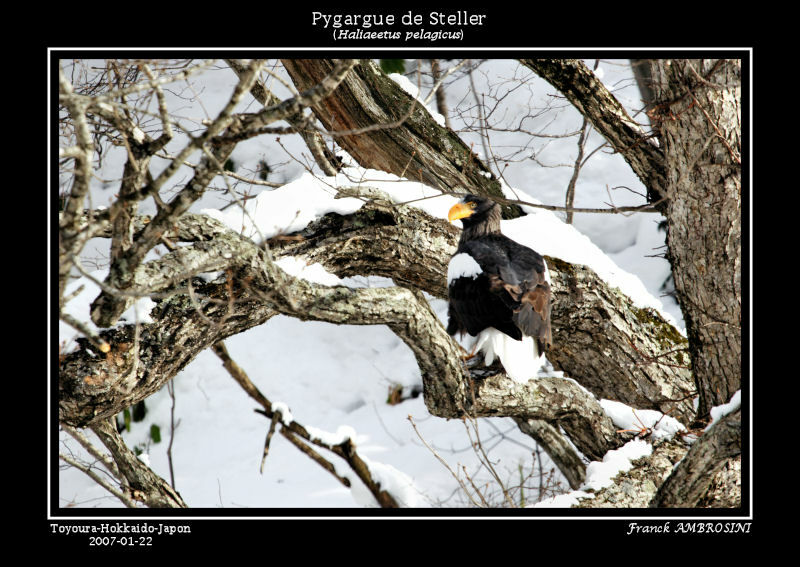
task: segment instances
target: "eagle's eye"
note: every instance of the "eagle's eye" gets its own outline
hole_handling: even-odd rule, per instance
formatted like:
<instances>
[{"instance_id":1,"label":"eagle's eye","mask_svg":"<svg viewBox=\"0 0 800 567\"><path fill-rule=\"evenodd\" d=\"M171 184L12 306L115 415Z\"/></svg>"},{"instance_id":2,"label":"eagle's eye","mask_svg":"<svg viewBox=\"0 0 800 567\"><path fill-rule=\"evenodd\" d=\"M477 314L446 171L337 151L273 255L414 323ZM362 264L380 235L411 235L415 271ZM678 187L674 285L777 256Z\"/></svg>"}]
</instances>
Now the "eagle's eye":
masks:
<instances>
[{"instance_id":1,"label":"eagle's eye","mask_svg":"<svg viewBox=\"0 0 800 567\"><path fill-rule=\"evenodd\" d=\"M469 202L468 205L471 209L475 209L477 205L477 203L475 202Z\"/></svg>"}]
</instances>

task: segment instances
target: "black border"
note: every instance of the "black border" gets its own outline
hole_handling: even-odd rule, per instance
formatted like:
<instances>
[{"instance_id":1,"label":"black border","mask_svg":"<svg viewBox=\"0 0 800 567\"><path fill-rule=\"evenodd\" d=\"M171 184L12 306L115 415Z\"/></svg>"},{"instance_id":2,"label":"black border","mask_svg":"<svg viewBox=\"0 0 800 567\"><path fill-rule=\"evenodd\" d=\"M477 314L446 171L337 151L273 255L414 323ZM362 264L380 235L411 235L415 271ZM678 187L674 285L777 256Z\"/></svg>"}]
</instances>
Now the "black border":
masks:
<instances>
[{"instance_id":1,"label":"black border","mask_svg":"<svg viewBox=\"0 0 800 567\"><path fill-rule=\"evenodd\" d=\"M58 327L55 313L50 313L51 334L49 341L50 394L49 407L51 444L48 451L52 499L46 503L49 532L54 524L90 525L98 522L135 524L140 523L187 524L192 526L192 545L216 546L204 538L203 534L238 531L254 520L273 520L270 526L287 518L298 520L332 520L347 518L341 529L350 530L350 523L362 524L377 519L395 520L417 518L439 520L456 518L474 521L495 519L535 520L536 524L520 524L536 529L539 534L563 530L624 535L631 520L643 525L673 524L682 520L721 522L731 519L752 520L754 510L750 508L752 486L750 457L755 455L749 428L753 417L750 413L753 379L743 380L742 397L743 414L742 509L620 510L596 510L547 509L543 511L435 509L388 511L376 509L269 509L263 510L195 509L172 511L112 509L67 509L58 507L58 454L57 355ZM293 35L294 42L280 43L288 48L264 53L289 57L330 56L411 58L449 55L442 48L458 47L458 57L491 58L515 58L521 56L625 58L739 56L743 61L742 101L743 176L744 197L742 210L743 242L742 253L744 313L743 346L743 376L749 376L749 365L755 354L756 340L751 354L748 348L751 328L756 320L750 321L750 256L749 237L754 229L748 218L753 205L750 174L754 171L748 159L754 132L750 129L752 69L757 50L746 48L733 50L713 48L617 48L613 46L581 48L561 47L538 49L511 49L524 43L513 30L528 23L510 24L511 33L492 38L481 36L486 42L430 45L380 45L380 51L366 41L345 46L327 41L301 23L296 27L307 32ZM57 75L55 61L60 57L97 57L112 52L115 57L174 57L181 49L106 47L99 50L64 47L60 44L47 47L46 57L51 66L51 92L47 93L48 107L53 116L57 111ZM192 49L192 57L220 56L252 57L254 48L212 48ZM51 229L51 275L57 274L57 211L52 206L49 221ZM57 156L57 125L51 124L51 156ZM57 196L57 167L50 174L51 200ZM57 292L48 281L52 306L57 303ZM165 538L158 545L178 545L178 541ZM325 52L307 49L329 47ZM62 544L69 538L56 536ZM384 525L379 522L370 522L375 526Z\"/></svg>"}]
</instances>

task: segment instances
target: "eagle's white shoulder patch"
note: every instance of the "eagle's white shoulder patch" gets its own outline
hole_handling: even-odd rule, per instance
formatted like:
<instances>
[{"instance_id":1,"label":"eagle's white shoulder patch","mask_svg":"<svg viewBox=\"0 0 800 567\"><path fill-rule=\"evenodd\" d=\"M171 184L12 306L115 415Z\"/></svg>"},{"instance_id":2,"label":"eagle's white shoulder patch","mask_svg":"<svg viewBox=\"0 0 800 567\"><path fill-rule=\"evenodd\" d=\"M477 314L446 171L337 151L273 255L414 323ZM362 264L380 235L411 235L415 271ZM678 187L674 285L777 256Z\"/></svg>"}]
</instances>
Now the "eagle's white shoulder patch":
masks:
<instances>
[{"instance_id":1,"label":"eagle's white shoulder patch","mask_svg":"<svg viewBox=\"0 0 800 567\"><path fill-rule=\"evenodd\" d=\"M449 286L453 280L462 277L469 277L474 278L481 274L482 270L480 266L474 258L468 254L463 252L453 256L450 261L448 267L447 282Z\"/></svg>"}]
</instances>

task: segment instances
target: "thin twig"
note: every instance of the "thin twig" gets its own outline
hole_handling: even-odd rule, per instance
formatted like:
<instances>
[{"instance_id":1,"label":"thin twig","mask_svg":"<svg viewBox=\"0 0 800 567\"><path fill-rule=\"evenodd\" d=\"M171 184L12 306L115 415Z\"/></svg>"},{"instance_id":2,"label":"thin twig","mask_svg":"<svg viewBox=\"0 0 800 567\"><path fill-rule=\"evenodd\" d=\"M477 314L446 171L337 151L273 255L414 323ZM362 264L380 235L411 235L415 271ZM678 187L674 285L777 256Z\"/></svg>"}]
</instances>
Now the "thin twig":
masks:
<instances>
[{"instance_id":1,"label":"thin twig","mask_svg":"<svg viewBox=\"0 0 800 567\"><path fill-rule=\"evenodd\" d=\"M86 325L69 314L64 312L59 315L60 320L64 322L82 334L99 350L104 353L108 353L110 350L110 345L105 340L95 333Z\"/></svg>"},{"instance_id":2,"label":"thin twig","mask_svg":"<svg viewBox=\"0 0 800 567\"><path fill-rule=\"evenodd\" d=\"M507 488L494 467L486 453L480 438L478 425L478 421L474 419L465 418L464 422L466 430L474 451L483 465L490 473L497 483L506 501L511 507L516 507L510 497ZM475 441L473 442L470 432L470 428L467 424L467 419L475 433Z\"/></svg>"},{"instance_id":3,"label":"thin twig","mask_svg":"<svg viewBox=\"0 0 800 567\"><path fill-rule=\"evenodd\" d=\"M437 451L432 448L420 433L411 415L406 416L417 435L426 448L441 462L459 484L464 492L476 507L481 507L481 504L474 499L471 492L464 483L462 479L456 474L447 462L439 455Z\"/></svg>"},{"instance_id":4,"label":"thin twig","mask_svg":"<svg viewBox=\"0 0 800 567\"><path fill-rule=\"evenodd\" d=\"M83 433L66 424L61 424L61 428L72 437L95 458L105 466L113 476L119 478L119 473L116 464L110 456L103 453L93 445Z\"/></svg>"},{"instance_id":5,"label":"thin twig","mask_svg":"<svg viewBox=\"0 0 800 567\"><path fill-rule=\"evenodd\" d=\"M269 451L270 443L276 429L276 427L280 420L281 414L277 411L273 413L270 423L270 425L265 441L262 458L260 466L260 474L264 474L263 473L264 464L268 455Z\"/></svg>"},{"instance_id":6,"label":"thin twig","mask_svg":"<svg viewBox=\"0 0 800 567\"><path fill-rule=\"evenodd\" d=\"M138 507L135 501L123 492L112 485L89 467L68 456L63 454L59 454L59 458L66 463L79 470L91 478L98 484L120 500L126 506L130 508L136 508Z\"/></svg>"},{"instance_id":7,"label":"thin twig","mask_svg":"<svg viewBox=\"0 0 800 567\"><path fill-rule=\"evenodd\" d=\"M170 474L171 485L173 489L177 490L175 482L174 467L172 453L176 427L175 420L176 396L175 394L174 381L170 380L167 384L167 389L171 399L170 416L170 438L167 450L167 456Z\"/></svg>"}]
</instances>

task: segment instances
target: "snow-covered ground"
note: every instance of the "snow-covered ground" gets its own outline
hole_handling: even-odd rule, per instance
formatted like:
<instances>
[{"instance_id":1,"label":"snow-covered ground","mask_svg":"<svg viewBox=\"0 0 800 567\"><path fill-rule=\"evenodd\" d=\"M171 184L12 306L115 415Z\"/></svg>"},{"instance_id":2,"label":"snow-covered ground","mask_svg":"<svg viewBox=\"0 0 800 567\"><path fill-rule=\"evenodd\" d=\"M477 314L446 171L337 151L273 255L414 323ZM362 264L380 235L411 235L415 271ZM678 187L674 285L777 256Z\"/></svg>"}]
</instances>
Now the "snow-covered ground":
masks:
<instances>
[{"instance_id":1,"label":"snow-covered ground","mask_svg":"<svg viewBox=\"0 0 800 567\"><path fill-rule=\"evenodd\" d=\"M488 487L486 497L499 506L503 503L496 482L471 444L476 432L463 423L430 416L420 395L391 406L386 402L391 388L402 386L407 393L422 383L412 352L387 328L341 326L280 316L225 341L231 355L272 403L284 404L294 420L329 435L349 435L375 475L408 507L457 507L471 504L456 478L439 459L443 459L461 480ZM174 379L174 400L165 389L146 400L147 416L123 435L130 446L139 448L155 472L170 479L166 449L171 435L175 486L191 508L344 508L378 505L342 461L330 456L340 475L349 477L354 488L348 489L277 434L274 438L262 474L259 470L268 421L253 411L257 406L227 374L215 354L204 351ZM326 211L350 212L362 204L356 199L333 199L336 187L361 183L380 188L398 202L409 201L442 218L455 200L420 184L353 164L334 179L311 174L294 158L309 153L294 136L263 136L239 145L233 155L239 174L250 175L264 159L287 185L275 190L254 186L246 189L258 197L247 201L247 216L234 206L219 210L228 202L223 191L212 191L193 207L259 239L299 229ZM528 216L503 223L503 232L545 254L588 265L642 306L651 306L683 327L679 308L660 288L669 271L667 262L656 256L664 245L664 233L658 230L659 215L576 215L573 227L564 223L562 214L527 207ZM552 103L552 89L515 61L484 61L472 75L476 86L502 100L490 119L499 125L552 134L575 132L582 119L566 102ZM535 203L562 204L576 154L576 137L536 139L523 132L492 133L493 148L526 147L503 173L507 194ZM501 480L510 488L524 484L524 491L514 491L517 503L529 505L570 489L546 455L507 418L478 420L478 436ZM575 207L644 204L643 188L620 156L599 150L586 163L577 184ZM192 87L170 102L187 121L215 116L236 85L236 76L222 64L192 78ZM58 480L60 506L118 507L122 504L75 468L62 468ZM639 108L637 90L628 66L622 62L601 62L597 73L632 113ZM286 259L279 264L288 272L323 284L340 283L352 286L388 285L380 278L351 278L343 281L321 268ZM107 205L114 188L121 171L125 152L107 155L92 192L93 204ZM446 83L454 129L463 128L473 99L468 78ZM96 286L84 278L69 287L85 286L67 307L72 316L88 321L88 306L97 294ZM96 240L85 250L84 263L102 281L108 241ZM606 469L642 454L643 447L631 444L594 467ZM150 300L141 301L125 315L126 322L147 322ZM89 457L67 434L59 434L59 451ZM59 342L69 349L76 332L61 323ZM622 421L630 409L605 401L607 411ZM482 155L480 139L468 131L462 137ZM521 117L552 104L553 108L539 118L521 121ZM587 142L587 154L603 142L594 131ZM444 321L446 302L432 299L432 306ZM414 94L416 78L394 78ZM161 431L161 442L154 443L149 433L154 423ZM171 154L180 150L183 140L175 140L166 147ZM638 418L657 421L659 417L637 411ZM253 111L257 104L248 98L241 108ZM154 159L154 174L168 162ZM547 500L548 505L569 504L567 500ZM277 82L269 86L285 97ZM676 427L665 417L659 425ZM514 79L530 79L522 88ZM170 431L172 411L176 427ZM540 480L547 490L539 494Z\"/></svg>"}]
</instances>

